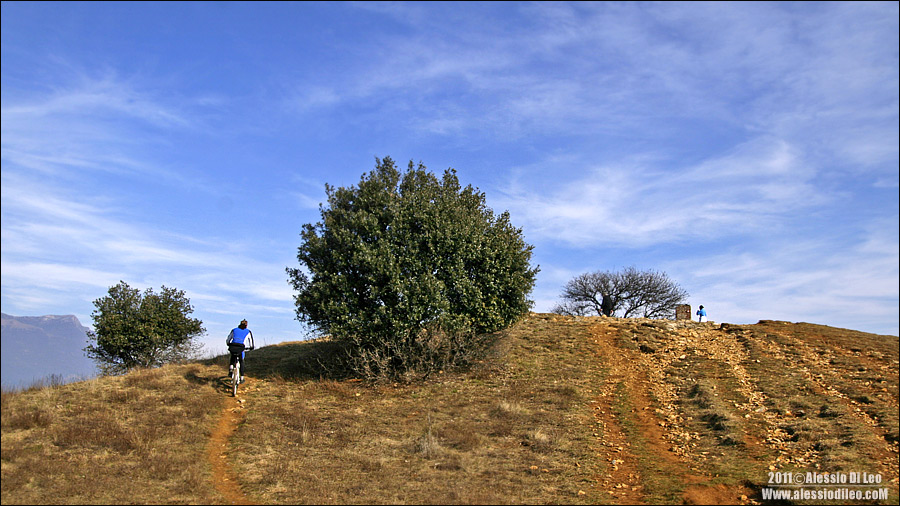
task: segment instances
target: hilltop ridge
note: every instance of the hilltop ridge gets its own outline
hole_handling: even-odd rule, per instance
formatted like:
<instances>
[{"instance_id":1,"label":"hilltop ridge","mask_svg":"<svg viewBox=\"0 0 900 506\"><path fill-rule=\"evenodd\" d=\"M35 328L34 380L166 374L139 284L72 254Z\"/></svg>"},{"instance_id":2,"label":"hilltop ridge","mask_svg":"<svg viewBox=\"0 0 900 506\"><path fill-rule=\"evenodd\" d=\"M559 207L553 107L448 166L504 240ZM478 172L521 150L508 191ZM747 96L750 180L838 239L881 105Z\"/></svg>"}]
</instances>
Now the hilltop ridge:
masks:
<instances>
[{"instance_id":1,"label":"hilltop ridge","mask_svg":"<svg viewBox=\"0 0 900 506\"><path fill-rule=\"evenodd\" d=\"M259 349L248 356L248 382L235 400L227 394L224 357L202 363L171 366L3 397L3 503L82 502L170 502L339 504L352 503L446 503L761 504L772 473L864 472L879 476L887 498L869 503L896 503L898 488L898 339L805 323L767 321L746 325L531 314L497 336L494 355L470 371L444 373L411 383L377 384L318 375L315 359L331 349L329 341L283 343ZM78 438L65 427L79 426Z\"/></svg>"}]
</instances>

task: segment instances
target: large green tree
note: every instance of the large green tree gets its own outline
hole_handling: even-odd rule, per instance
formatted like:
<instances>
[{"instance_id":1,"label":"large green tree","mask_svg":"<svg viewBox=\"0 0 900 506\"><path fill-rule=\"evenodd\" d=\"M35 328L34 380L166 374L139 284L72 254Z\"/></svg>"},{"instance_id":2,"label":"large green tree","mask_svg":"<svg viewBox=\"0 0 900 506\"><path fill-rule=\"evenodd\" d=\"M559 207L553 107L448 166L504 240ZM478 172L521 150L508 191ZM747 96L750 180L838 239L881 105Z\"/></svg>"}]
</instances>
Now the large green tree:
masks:
<instances>
[{"instance_id":1,"label":"large green tree","mask_svg":"<svg viewBox=\"0 0 900 506\"><path fill-rule=\"evenodd\" d=\"M407 171L400 172L391 158L377 159L375 170L363 175L357 186L334 188L326 184L328 203L320 206L321 222L303 226L297 257L302 267L286 269L294 289L297 319L347 344L358 373L391 376L466 362L484 343L484 335L511 325L530 309L529 297L538 269L530 266L532 247L524 242L521 230L512 226L507 212L497 215L485 205L485 195L469 185L462 189L454 169L447 169L440 180L423 165L410 162Z\"/></svg>"},{"instance_id":2,"label":"large green tree","mask_svg":"<svg viewBox=\"0 0 900 506\"><path fill-rule=\"evenodd\" d=\"M183 291L162 286L160 293L155 293L151 287L142 293L121 280L120 283L110 288L107 295L94 301L95 309L91 316L95 328L87 333L90 344L85 349L86 355L95 361L103 374L119 374L136 367L152 367L188 358L200 348L194 339L205 332L201 321L190 317L193 309Z\"/></svg>"}]
</instances>

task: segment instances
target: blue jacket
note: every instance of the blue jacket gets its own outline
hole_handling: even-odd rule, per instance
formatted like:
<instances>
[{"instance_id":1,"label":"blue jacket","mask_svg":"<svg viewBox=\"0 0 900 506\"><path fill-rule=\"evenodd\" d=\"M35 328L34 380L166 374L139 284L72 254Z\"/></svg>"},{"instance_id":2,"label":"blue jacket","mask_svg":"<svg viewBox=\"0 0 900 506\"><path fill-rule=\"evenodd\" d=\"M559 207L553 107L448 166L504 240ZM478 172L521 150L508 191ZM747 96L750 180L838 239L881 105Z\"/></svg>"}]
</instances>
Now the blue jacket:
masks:
<instances>
[{"instance_id":1,"label":"blue jacket","mask_svg":"<svg viewBox=\"0 0 900 506\"><path fill-rule=\"evenodd\" d=\"M252 332L248 329L242 329L238 327L231 330L227 338L226 343L227 345L232 343L243 344L248 349L254 349L254 344Z\"/></svg>"}]
</instances>

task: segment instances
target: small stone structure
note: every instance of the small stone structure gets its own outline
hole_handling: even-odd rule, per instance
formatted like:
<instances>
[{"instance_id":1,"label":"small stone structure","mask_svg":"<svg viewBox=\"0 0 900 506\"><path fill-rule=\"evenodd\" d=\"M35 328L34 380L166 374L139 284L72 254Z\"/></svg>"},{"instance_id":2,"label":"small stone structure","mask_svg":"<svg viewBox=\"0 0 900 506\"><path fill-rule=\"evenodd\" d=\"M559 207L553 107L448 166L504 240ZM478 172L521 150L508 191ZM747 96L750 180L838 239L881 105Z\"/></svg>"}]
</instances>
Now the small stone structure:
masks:
<instances>
[{"instance_id":1,"label":"small stone structure","mask_svg":"<svg viewBox=\"0 0 900 506\"><path fill-rule=\"evenodd\" d=\"M676 305L676 315L675 320L692 320L691 306L688 304Z\"/></svg>"}]
</instances>

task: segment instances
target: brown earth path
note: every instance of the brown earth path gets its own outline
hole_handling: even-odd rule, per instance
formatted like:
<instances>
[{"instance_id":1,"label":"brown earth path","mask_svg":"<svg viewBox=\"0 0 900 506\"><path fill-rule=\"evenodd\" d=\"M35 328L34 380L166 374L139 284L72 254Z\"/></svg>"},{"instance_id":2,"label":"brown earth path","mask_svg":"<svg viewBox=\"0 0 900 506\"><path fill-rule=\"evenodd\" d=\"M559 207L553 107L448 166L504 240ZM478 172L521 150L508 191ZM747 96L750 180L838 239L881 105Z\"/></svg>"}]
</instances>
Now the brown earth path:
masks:
<instances>
[{"instance_id":1,"label":"brown earth path","mask_svg":"<svg viewBox=\"0 0 900 506\"><path fill-rule=\"evenodd\" d=\"M731 504L746 502L748 490L742 488L734 489L706 484L714 477L705 475L692 466L691 458L667 440L665 426L668 422L660 418L658 409L654 409L650 396L661 397L665 392L651 392L651 385L661 383L651 376L658 367L651 367L643 353L618 346L616 342L626 330L610 323L615 320L597 319L587 327L592 340L597 346L597 356L606 362L608 374L604 389L598 392L593 402L595 419L602 437L598 437L601 448L597 456L608 462L610 471L606 476L598 477L598 483L614 497L619 504L642 504L646 502L643 479L639 468L647 466L647 454L655 457L654 465L664 467L673 477L677 477L684 485L683 500L685 504ZM624 429L620 415L615 412L616 397L626 396L631 402L631 418L642 438L641 442L644 462L633 447ZM614 361L607 357L617 357Z\"/></svg>"},{"instance_id":2,"label":"brown earth path","mask_svg":"<svg viewBox=\"0 0 900 506\"><path fill-rule=\"evenodd\" d=\"M225 504L250 505L259 503L251 500L241 489L232 464L229 458L228 445L230 439L243 419L244 412L242 393L247 391L252 384L249 377L238 393L238 397L231 397L229 387L229 395L223 403L223 408L218 422L211 436L207 455L212 474L213 485L223 498Z\"/></svg>"},{"instance_id":3,"label":"brown earth path","mask_svg":"<svg viewBox=\"0 0 900 506\"><path fill-rule=\"evenodd\" d=\"M618 417L613 412L616 386L622 384L626 381L625 375L618 368L610 367L604 385L591 402L598 430L594 434L597 441L597 457L609 463L607 475L596 477L598 484L620 504L644 504L644 497L636 458L630 448L630 444ZM597 346L594 350L597 361L602 363L605 357L615 356L610 354L612 334L610 329L593 326L589 329Z\"/></svg>"}]
</instances>

